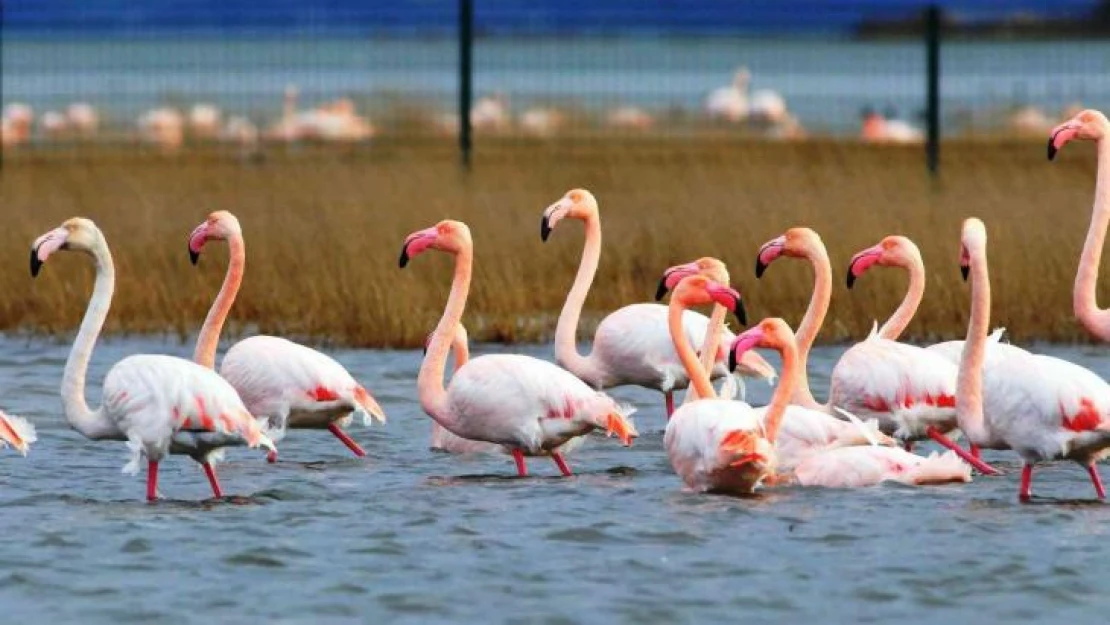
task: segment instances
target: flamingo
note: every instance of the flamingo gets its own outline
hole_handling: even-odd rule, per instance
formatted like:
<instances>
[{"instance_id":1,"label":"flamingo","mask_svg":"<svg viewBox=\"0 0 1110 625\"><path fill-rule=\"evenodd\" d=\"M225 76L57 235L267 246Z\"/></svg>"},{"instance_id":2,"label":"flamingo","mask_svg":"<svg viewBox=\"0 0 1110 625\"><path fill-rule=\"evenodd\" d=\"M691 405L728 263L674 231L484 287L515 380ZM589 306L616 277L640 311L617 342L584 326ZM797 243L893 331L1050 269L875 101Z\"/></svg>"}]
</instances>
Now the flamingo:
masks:
<instances>
[{"instance_id":1,"label":"flamingo","mask_svg":"<svg viewBox=\"0 0 1110 625\"><path fill-rule=\"evenodd\" d=\"M721 119L732 123L741 122L748 117L750 110L748 96L748 91L751 75L747 67L741 67L735 72L732 84L714 89L707 97L705 104L706 111L710 118Z\"/></svg>"},{"instance_id":2,"label":"flamingo","mask_svg":"<svg viewBox=\"0 0 1110 625\"><path fill-rule=\"evenodd\" d=\"M815 270L815 288L807 311L798 327L797 336L800 365L797 370L799 379L792 402L808 408L834 413L834 407L867 418L877 418L882 430L905 442L930 438L955 452L981 472L992 474L995 470L951 441L946 434L956 428L955 393L955 367L941 355L916 347L881 338L874 329L868 338L848 349L835 366L831 375L828 405L818 404L810 391L805 373L808 354L827 312L832 289L831 268L826 249L818 234L809 228L794 228L761 246L756 263L756 276L761 277L769 264L782 256L808 259ZM880 246L880 251L868 250L866 256L853 259L852 267L876 261L882 251ZM896 318L892 328L902 322Z\"/></svg>"},{"instance_id":3,"label":"flamingo","mask_svg":"<svg viewBox=\"0 0 1110 625\"><path fill-rule=\"evenodd\" d=\"M97 131L100 119L97 110L90 104L86 102L76 102L71 104L67 107L66 114L68 122L77 132L80 136L87 137L94 135Z\"/></svg>"},{"instance_id":4,"label":"flamingo","mask_svg":"<svg viewBox=\"0 0 1110 625\"><path fill-rule=\"evenodd\" d=\"M740 494L752 493L769 476L774 475L777 459L774 442L795 378L784 377L772 401L772 407L762 419L749 405L741 401L718 399L707 374L691 346L683 320L685 308L696 305L719 304L740 316L744 309L738 292L700 275L692 275L683 278L675 285L668 308L668 326L676 351L700 399L686 402L677 409L665 427L664 442L671 465L687 486L693 490ZM784 370L793 365L795 355L792 351L784 358Z\"/></svg>"},{"instance_id":5,"label":"flamingo","mask_svg":"<svg viewBox=\"0 0 1110 625\"><path fill-rule=\"evenodd\" d=\"M1108 224L1110 223L1110 143L1104 140L1110 131L1110 121L1098 110L1086 109L1053 129L1047 148L1048 159L1053 160L1058 150L1074 139L1095 141L1097 150L1097 169L1095 195L1089 228L1081 255L1073 289L1073 307L1075 316L1092 335L1104 341L1110 340L1110 310L1098 308L1096 293L1099 267Z\"/></svg>"},{"instance_id":6,"label":"flamingo","mask_svg":"<svg viewBox=\"0 0 1110 625\"><path fill-rule=\"evenodd\" d=\"M220 367L220 375L235 388L252 414L268 418L271 435L277 442L284 438L286 429L327 429L358 457L365 456L365 451L341 428L350 423L353 413L360 413L366 426L374 419L384 423L385 415L378 403L350 374L343 366L327 355L283 338L260 335L241 340L228 350ZM229 211L216 211L190 233L188 244L190 259L195 266L205 245L210 240L227 240L230 249L229 266L222 286L208 313L197 339L194 361L209 369L214 369L220 333L240 287L245 269L245 244L239 222ZM268 461L276 462L276 450L270 450Z\"/></svg>"},{"instance_id":7,"label":"flamingo","mask_svg":"<svg viewBox=\"0 0 1110 625\"><path fill-rule=\"evenodd\" d=\"M96 271L93 293L65 367L61 389L65 416L70 426L91 440L126 440L133 455L124 472L136 473L142 456L148 459L147 498L152 501L157 498L157 474L159 462L168 454L186 454L202 465L216 497L221 497L222 493L212 462L223 447L237 445L274 449L273 443L248 411L232 386L211 370L184 359L162 355L134 355L121 360L110 369L103 382L103 406L94 410L87 405L84 393L87 368L96 339L106 319L114 289L115 273L112 258L103 234L91 220L77 217L35 239L30 256L31 277L38 275L43 263L57 250L85 252L92 257Z\"/></svg>"},{"instance_id":8,"label":"flamingo","mask_svg":"<svg viewBox=\"0 0 1110 625\"><path fill-rule=\"evenodd\" d=\"M597 270L601 249L601 227L597 201L592 193L584 189L572 189L544 211L541 223L541 238L545 241L563 218L579 219L585 223L585 243L579 268L558 320L555 338L556 362L598 390L631 383L664 392L668 418L674 411L673 390L688 387L689 380L668 337L666 306L644 303L625 306L606 316L596 329L591 354L584 356L578 353L575 335L583 306ZM742 363L741 374L770 378L775 372L765 360L753 354ZM704 336L709 325L709 318L690 311L682 319L692 340ZM721 283L728 283L728 274L720 260L706 259L695 270L706 272ZM713 371L714 378L725 377L724 354L722 350ZM655 299L660 299L666 290L662 284ZM722 323L726 312L718 308L717 315Z\"/></svg>"},{"instance_id":9,"label":"flamingo","mask_svg":"<svg viewBox=\"0 0 1110 625\"><path fill-rule=\"evenodd\" d=\"M9 415L0 410L0 448L10 446L23 455L27 455L30 445L37 440L37 435L33 424L21 417L13 415Z\"/></svg>"},{"instance_id":10,"label":"flamingo","mask_svg":"<svg viewBox=\"0 0 1110 625\"><path fill-rule=\"evenodd\" d=\"M429 249L439 250L455 256L455 273L445 311L434 332L418 377L418 388L421 405L429 416L450 432L467 439L491 442L505 447L513 455L519 476L527 476L524 456L550 454L564 476L572 475L558 447L573 438L599 428L617 436L627 447L638 433L627 417L633 410L621 407L610 397L594 390L565 370L547 361L516 354L491 354L472 359L456 371L445 390L443 380L450 343L464 311L472 272L473 246L469 228L462 221L444 220L432 227L412 233L404 240L398 265L403 269L412 258Z\"/></svg>"},{"instance_id":11,"label":"flamingo","mask_svg":"<svg viewBox=\"0 0 1110 625\"><path fill-rule=\"evenodd\" d=\"M895 481L908 485L917 485L970 481L970 469L953 451L922 457L896 447L879 445L880 440L863 429L863 423L855 423L872 444L861 442L844 446L827 442L812 434L820 431L813 428L814 422L821 423L816 417L833 418L819 412L791 405L786 406L784 414L774 401L781 396L782 403L789 402L790 392L781 390L781 385L770 405L755 409L766 429L772 427L771 417L777 414L779 428L775 444L780 473L766 478L766 484L776 486L790 484L841 488L873 486L884 481ZM731 363L753 347L768 347L780 352L784 362L782 380L798 380L793 369L797 364L797 345L794 334L781 318L768 318L737 336L728 348Z\"/></svg>"},{"instance_id":12,"label":"flamingo","mask_svg":"<svg viewBox=\"0 0 1110 625\"><path fill-rule=\"evenodd\" d=\"M971 282L971 313L963 356L960 364L957 403L959 426L971 442L983 448L1015 450L1024 461L1018 498L1025 503L1031 499L1032 470L1035 463L1061 459L1072 460L1086 467L1099 500L1106 497L1095 463L1110 454L1110 385L1089 370L1064 360L1029 353L1007 345L995 345L988 351L987 332L990 313L990 289L987 259L987 236L984 224L975 217L964 221L961 236L961 269ZM1005 357L999 358L990 353L998 348L1008 348Z\"/></svg>"}]
</instances>

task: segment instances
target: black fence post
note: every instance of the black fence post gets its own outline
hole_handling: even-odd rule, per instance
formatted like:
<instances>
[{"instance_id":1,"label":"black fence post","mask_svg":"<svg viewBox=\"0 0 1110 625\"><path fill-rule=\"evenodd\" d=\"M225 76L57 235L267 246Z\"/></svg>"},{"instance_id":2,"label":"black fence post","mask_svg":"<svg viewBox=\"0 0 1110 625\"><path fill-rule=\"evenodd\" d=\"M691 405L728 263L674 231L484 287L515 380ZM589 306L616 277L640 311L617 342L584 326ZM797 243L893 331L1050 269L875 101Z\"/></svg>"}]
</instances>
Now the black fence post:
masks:
<instances>
[{"instance_id":1,"label":"black fence post","mask_svg":"<svg viewBox=\"0 0 1110 625\"><path fill-rule=\"evenodd\" d=\"M471 130L472 78L473 24L473 0L459 0L459 93L459 145L462 164L465 169L469 169L471 162L472 141Z\"/></svg>"},{"instance_id":2,"label":"black fence post","mask_svg":"<svg viewBox=\"0 0 1110 625\"><path fill-rule=\"evenodd\" d=\"M926 164L930 173L936 175L939 169L940 145L940 62L941 27L941 10L937 5L930 5L926 11L925 29L926 57L926 105L927 117Z\"/></svg>"},{"instance_id":3,"label":"black fence post","mask_svg":"<svg viewBox=\"0 0 1110 625\"><path fill-rule=\"evenodd\" d=\"M0 107L4 106L4 95L3 84L4 80L3 63L4 31L5 25L5 9L3 0L0 0ZM0 146L0 171L3 170L5 149Z\"/></svg>"}]
</instances>

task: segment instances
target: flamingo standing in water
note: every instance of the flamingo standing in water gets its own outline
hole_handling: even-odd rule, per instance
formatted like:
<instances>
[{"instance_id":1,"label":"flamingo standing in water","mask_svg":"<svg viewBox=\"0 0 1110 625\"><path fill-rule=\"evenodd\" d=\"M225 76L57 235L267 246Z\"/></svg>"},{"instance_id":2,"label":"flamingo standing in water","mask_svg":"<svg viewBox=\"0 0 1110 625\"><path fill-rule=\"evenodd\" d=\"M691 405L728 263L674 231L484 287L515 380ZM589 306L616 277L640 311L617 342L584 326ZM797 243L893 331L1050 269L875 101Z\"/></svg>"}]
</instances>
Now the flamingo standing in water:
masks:
<instances>
[{"instance_id":1,"label":"flamingo standing in water","mask_svg":"<svg viewBox=\"0 0 1110 625\"><path fill-rule=\"evenodd\" d=\"M930 438L954 451L978 470L990 474L998 472L954 443L945 435L956 428L955 393L955 366L940 355L923 349L882 338L875 332L846 351L832 371L828 405L819 404L814 398L806 381L806 365L810 349L827 313L832 289L831 267L825 246L816 232L808 228L793 228L761 246L756 263L756 275L760 278L770 263L782 256L808 259L814 268L816 285L807 311L798 327L797 338L800 365L797 371L800 378L792 401L808 408L834 413L834 407L865 417L878 419L882 430L905 442ZM868 250L865 256L853 259L852 267L875 261L885 251L880 244L879 251ZM892 328L903 322L898 314Z\"/></svg>"},{"instance_id":2,"label":"flamingo standing in water","mask_svg":"<svg viewBox=\"0 0 1110 625\"><path fill-rule=\"evenodd\" d=\"M403 269L411 258L429 249L444 251L455 257L455 273L445 311L434 332L418 377L418 387L421 404L426 413L450 432L467 439L491 442L506 447L513 454L519 476L527 475L524 456L550 454L564 476L570 476L571 472L558 448L573 438L599 428L618 436L627 447L638 433L626 416L632 411L622 408L610 397L594 390L565 370L549 362L521 355L507 354L484 355L469 361L455 373L445 390L443 381L450 344L464 311L472 272L473 246L469 228L461 221L445 220L432 227L412 233L405 239L399 261Z\"/></svg>"},{"instance_id":3,"label":"flamingo standing in water","mask_svg":"<svg viewBox=\"0 0 1110 625\"><path fill-rule=\"evenodd\" d=\"M1094 203L1089 227L1080 260L1073 288L1073 307L1075 316L1091 334L1105 341L1110 340L1110 310L1100 309L1097 304L1096 291L1100 262L1108 224L1110 224L1110 142L1105 140L1110 131L1110 121L1099 111L1087 109L1053 129L1048 142L1047 152L1049 161L1054 159L1057 151L1074 139L1095 141L1097 150L1097 171Z\"/></svg>"},{"instance_id":4,"label":"flamingo standing in water","mask_svg":"<svg viewBox=\"0 0 1110 625\"><path fill-rule=\"evenodd\" d=\"M255 336L239 341L227 351L220 367L220 375L234 387L252 414L268 418L271 435L279 442L287 429L327 429L357 456L365 456L365 451L341 428L350 422L353 413L360 413L366 426L375 418L384 423L386 415L371 395L335 360L320 352L279 337ZM194 265L208 240L227 240L230 248L229 264L223 284L210 309L198 336L194 360L205 367L214 370L217 346L222 328L240 287L245 269L245 244L238 219L228 211L216 211L190 233L188 245L191 260ZM267 454L270 462L277 461L276 449Z\"/></svg>"},{"instance_id":5,"label":"flamingo standing in water","mask_svg":"<svg viewBox=\"0 0 1110 625\"><path fill-rule=\"evenodd\" d=\"M597 271L601 250L601 227L597 201L591 193L583 189L572 189L544 211L541 223L541 238L545 241L563 218L579 219L585 224L585 243L579 268L558 320L555 338L555 354L557 362L596 389L633 384L662 391L665 395L668 418L674 411L673 390L688 387L689 380L669 338L667 327L667 308L659 304L642 303L625 306L606 316L596 328L591 354L584 356L578 353L575 336L584 303ZM774 376L774 369L756 354L752 354L741 363L741 374L769 378ZM683 324L692 341L705 335L710 319L692 311L683 316ZM722 263L712 258L699 263L699 269L722 283L728 283L728 276ZM726 377L723 349L712 372L714 378ZM725 312L720 308L717 315L723 321ZM666 291L661 284L657 299Z\"/></svg>"},{"instance_id":6,"label":"flamingo standing in water","mask_svg":"<svg viewBox=\"0 0 1110 625\"><path fill-rule=\"evenodd\" d=\"M769 476L774 474L777 461L774 442L795 379L784 377L772 402L773 407L763 419L745 402L718 398L690 343L683 321L683 311L690 306L717 303L741 317L744 311L738 292L699 275L684 278L675 285L668 309L668 324L676 352L697 392L699 399L686 402L676 410L666 426L664 444L673 468L690 489L742 495L751 493ZM788 364L784 359L784 369L793 363L794 354L790 353Z\"/></svg>"},{"instance_id":7,"label":"flamingo standing in water","mask_svg":"<svg viewBox=\"0 0 1110 625\"><path fill-rule=\"evenodd\" d=\"M30 255L31 277L37 275L43 263L57 250L85 252L93 257L96 273L93 294L66 364L61 389L65 416L72 427L91 440L126 440L134 456L124 471L135 473L143 456L148 460L147 499L157 498L157 473L159 462L168 454L188 455L203 466L216 498L223 495L211 461L223 447L237 445L274 447L231 385L213 371L184 359L161 355L133 355L122 360L110 369L103 382L103 405L94 411L87 405L84 393L87 368L96 339L106 319L114 289L115 275L111 254L102 233L92 221L84 218L73 218L35 240Z\"/></svg>"},{"instance_id":8,"label":"flamingo standing in water","mask_svg":"<svg viewBox=\"0 0 1110 625\"><path fill-rule=\"evenodd\" d=\"M987 236L983 222L971 217L964 222L961 238L961 268L971 281L971 313L963 356L960 364L957 403L959 426L972 443L984 448L1015 450L1024 460L1019 497L1022 502L1032 497L1031 482L1033 465L1038 462L1061 459L1072 460L1086 467L1099 499L1105 499L1105 492L1095 463L1110 454L1110 385L1085 368L1063 360L1029 353L1016 348L1008 349L1004 358L995 358L984 368L985 361L992 356L988 351L987 331L990 313L990 290L987 260Z\"/></svg>"}]
</instances>

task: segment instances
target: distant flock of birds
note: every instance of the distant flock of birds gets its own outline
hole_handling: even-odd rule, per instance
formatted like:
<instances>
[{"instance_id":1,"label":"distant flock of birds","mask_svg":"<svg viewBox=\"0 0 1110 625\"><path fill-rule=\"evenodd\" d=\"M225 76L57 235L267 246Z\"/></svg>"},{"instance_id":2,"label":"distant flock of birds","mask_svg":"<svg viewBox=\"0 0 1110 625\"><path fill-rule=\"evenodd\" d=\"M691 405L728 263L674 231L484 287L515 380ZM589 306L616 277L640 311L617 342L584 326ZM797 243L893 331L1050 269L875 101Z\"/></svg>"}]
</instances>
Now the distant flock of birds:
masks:
<instances>
[{"instance_id":1,"label":"distant flock of birds","mask_svg":"<svg viewBox=\"0 0 1110 625\"><path fill-rule=\"evenodd\" d=\"M194 103L186 112L170 105L147 110L134 121L134 137L167 153L177 152L188 140L229 142L252 150L262 141L288 142L309 141L352 143L369 140L379 132L366 116L359 114L351 98L341 98L307 109L298 109L298 89L291 85L285 89L281 117L263 129L245 115L226 115L215 103ZM769 139L804 139L808 134L779 92L764 88L751 90L751 72L743 66L736 71L732 83L712 90L705 98L703 112L707 120L721 124L748 127ZM7 149L36 140L87 140L99 136L102 115L88 102L74 102L63 110L47 110L36 118L33 108L26 103L9 103L0 114L0 138ZM516 131L528 136L549 137L566 130L571 120L567 113L555 106L530 107L514 119L506 94L495 93L477 99L471 109L471 127L481 133L507 133ZM860 140L870 143L919 143L925 138L921 129L899 117L891 106L881 113L869 107L861 111ZM624 105L608 110L603 123L610 128L633 132L648 131L659 126L658 116L638 106ZM1008 129L1026 134L1040 134L1051 128L1050 117L1037 107L1024 106L1009 114ZM458 115L441 113L430 120L433 131L447 136L458 132ZM1065 118L1076 114L1081 108L1065 109Z\"/></svg>"},{"instance_id":2,"label":"distant flock of birds","mask_svg":"<svg viewBox=\"0 0 1110 625\"><path fill-rule=\"evenodd\" d=\"M603 391L629 383L663 392L668 416L663 442L673 470L691 490L743 494L784 485L852 488L892 481L913 485L971 481L972 468L986 475L1000 472L980 457L980 449L1014 450L1024 462L1018 494L1023 502L1032 498L1032 470L1037 463L1067 459L1086 467L1099 499L1106 497L1095 462L1110 454L1110 385L1090 370L1060 359L1032 353L1001 341L1002 330L989 333L991 307L986 226L974 217L963 222L957 262L972 288L967 338L924 347L897 342L925 294L925 269L919 250L907 236L889 236L853 256L846 268L849 289L872 267L903 268L909 275L907 295L889 320L843 354L831 372L828 399L821 404L809 390L807 359L831 302L832 268L823 240L811 229L797 226L766 242L756 253L756 277L781 258L803 259L813 267L815 284L809 307L795 332L781 318L768 318L735 335L724 327L730 311L744 325L746 311L723 263L709 256L662 271L656 300L671 292L670 304L638 303L615 310L599 323L588 354L579 353L576 338L580 316L601 258L602 233L598 200L585 189L573 189L542 211L540 235L545 242L564 221L582 222L585 239L580 265L557 323L553 362L523 355L493 354L470 358L462 320L471 281L475 249L468 225L449 219L407 235L401 244L400 268L427 252L438 251L454 258L454 272L444 314L429 337L415 387L421 405L432 420L432 447L452 453L510 454L521 477L528 474L527 457L548 456L564 476L572 474L566 458L593 431L608 433L629 446L638 434L629 409ZM125 470L136 471L147 461L147 499L156 500L158 465L168 455L185 454L202 465L216 498L223 495L213 464L227 446L265 447L269 461L277 460L277 445L291 429L327 430L359 457L365 453L344 429L354 417L385 422L385 413L368 391L331 357L280 337L252 336L230 347L216 373L216 346L245 274L245 242L239 221L230 213L218 210L188 235L188 252L194 265L210 241L226 241L230 250L227 274L199 333L193 360L157 355L132 355L113 366L103 380L103 405L92 409L84 399L88 364L111 303L116 273L104 235L90 219L72 218L34 240L29 261L32 277L59 251L82 252L96 267L96 284L62 375L61 394L66 421L89 439L125 441L133 455ZM1110 214L1110 122L1099 111L1085 110L1051 130L1048 159L1072 139L1097 142L1099 159L1094 209L1075 284L1074 302L1076 317L1097 337L1110 341L1110 310L1100 310L1095 301L1098 267ZM773 381L777 373L754 349L770 349L782 355L778 384L768 405L756 408L734 397L744 391L734 374ZM36 437L27 419L0 414L0 439L24 453ZM943 454L917 455L912 445L930 439L948 449ZM443 383L451 352L456 363L448 384ZM686 388L685 400L676 408L674 392ZM689 309L713 305L710 317ZM955 441L959 433L970 443L966 450Z\"/></svg>"}]
</instances>

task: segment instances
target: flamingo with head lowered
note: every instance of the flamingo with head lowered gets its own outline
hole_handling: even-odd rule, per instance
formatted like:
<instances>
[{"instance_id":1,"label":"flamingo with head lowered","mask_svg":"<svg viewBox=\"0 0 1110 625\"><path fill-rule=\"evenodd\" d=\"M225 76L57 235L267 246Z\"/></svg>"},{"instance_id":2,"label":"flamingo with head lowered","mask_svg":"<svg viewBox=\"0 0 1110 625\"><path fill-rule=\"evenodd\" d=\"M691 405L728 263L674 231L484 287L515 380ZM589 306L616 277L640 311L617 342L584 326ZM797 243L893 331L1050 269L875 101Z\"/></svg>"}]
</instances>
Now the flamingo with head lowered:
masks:
<instances>
[{"instance_id":1,"label":"flamingo with head lowered","mask_svg":"<svg viewBox=\"0 0 1110 625\"><path fill-rule=\"evenodd\" d=\"M673 390L687 387L690 381L669 337L667 325L667 307L658 304L642 303L625 306L607 315L597 327L590 354L584 356L577 351L576 334L584 303L597 271L602 246L600 217L596 198L585 189L572 189L544 211L541 223L541 237L545 242L559 222L567 218L583 221L585 226L585 243L578 271L560 315L555 334L555 361L597 390L628 384L661 390L665 395L667 416L674 412ZM774 368L753 352L741 362L740 374L753 377L774 378ZM698 340L706 334L710 320L703 315L689 310L682 320L691 341ZM703 259L698 262L700 272L723 283L729 282L723 264L713 259ZM714 379L728 375L724 365L724 351L718 350L712 374ZM666 291L661 284L657 299ZM718 309L717 315L723 320L725 314ZM725 340L731 339L733 333L726 333Z\"/></svg>"},{"instance_id":2,"label":"flamingo with head lowered","mask_svg":"<svg viewBox=\"0 0 1110 625\"><path fill-rule=\"evenodd\" d=\"M993 468L953 443L946 434L957 428L955 401L956 370L953 364L938 354L913 346L882 338L875 332L865 340L849 348L841 357L831 373L828 405L822 405L815 400L806 382L806 364L809 352L826 315L832 291L831 265L824 245L817 233L808 228L793 228L761 246L756 263L756 277L761 277L769 264L781 256L808 259L815 270L815 288L807 311L798 327L797 336L800 365L797 370L799 379L793 401L805 407L836 414L835 407L865 418L877 418L882 430L907 443L930 438L951 449L977 469L988 474L998 473ZM882 244L853 259L853 267L876 261L887 251ZM891 327L895 327L902 322L900 316Z\"/></svg>"},{"instance_id":3,"label":"flamingo with head lowered","mask_svg":"<svg viewBox=\"0 0 1110 625\"><path fill-rule=\"evenodd\" d=\"M219 372L237 391L252 414L268 419L271 436L280 441L287 429L327 429L357 456L364 456L366 452L340 427L350 422L352 414L359 413L367 426L373 417L384 423L384 412L370 394L335 360L320 352L280 337L254 336L238 342L226 352ZM210 309L198 337L194 360L205 367L214 368L220 333L240 287L245 269L245 244L237 217L226 211L216 211L190 233L188 244L190 259L195 265L206 243L211 240L227 240L230 248L229 266L223 284ZM276 461L277 455L273 450L267 455L270 462Z\"/></svg>"},{"instance_id":4,"label":"flamingo with head lowered","mask_svg":"<svg viewBox=\"0 0 1110 625\"><path fill-rule=\"evenodd\" d=\"M1105 499L1105 492L1095 463L1110 454L1110 385L1089 370L1061 359L1038 355L1004 344L992 345L988 351L987 331L990 314L990 294L986 228L980 220L969 217L962 227L960 265L971 284L971 314L959 372L957 407L960 428L971 442L983 448L1015 450L1024 460L1019 496L1020 501L1029 501L1032 495L1031 483L1033 466L1039 462L1063 459L1072 460L1086 467L1099 499Z\"/></svg>"},{"instance_id":5,"label":"flamingo with head lowered","mask_svg":"<svg viewBox=\"0 0 1110 625\"><path fill-rule=\"evenodd\" d=\"M513 454L519 476L526 476L525 456L551 455L563 475L572 475L559 448L572 439L598 429L617 435L626 446L638 434L627 416L632 410L623 408L607 395L593 390L572 374L550 362L516 354L489 354L472 359L456 371L446 389L443 383L448 353L464 311L472 274L473 245L469 228L461 221L445 220L432 227L412 233L404 240L399 261L400 268L406 267L410 259L431 248L455 256L455 272L445 311L434 332L418 377L418 389L421 404L425 412L448 431L462 438L499 444Z\"/></svg>"},{"instance_id":6,"label":"flamingo with head lowered","mask_svg":"<svg viewBox=\"0 0 1110 625\"><path fill-rule=\"evenodd\" d=\"M161 355L133 355L122 360L110 369L103 382L103 406L94 410L87 405L85 398L85 377L93 348L107 316L114 290L115 276L113 261L103 234L92 221L84 218L73 218L35 240L31 251L30 268L33 277L38 274L42 264L56 251L78 251L90 255L97 271L91 299L65 367L61 389L65 416L71 427L92 440L126 440L134 455L124 471L137 472L141 456L148 459L147 499L157 498L157 472L160 461L168 454L188 455L203 466L215 496L223 496L211 461L223 447L238 445L274 447L230 384L211 370L184 359Z\"/></svg>"}]
</instances>

